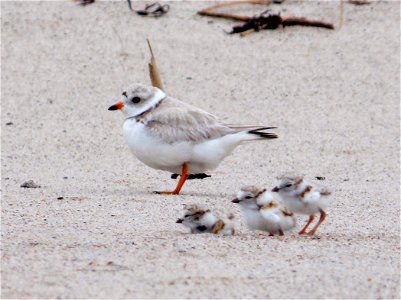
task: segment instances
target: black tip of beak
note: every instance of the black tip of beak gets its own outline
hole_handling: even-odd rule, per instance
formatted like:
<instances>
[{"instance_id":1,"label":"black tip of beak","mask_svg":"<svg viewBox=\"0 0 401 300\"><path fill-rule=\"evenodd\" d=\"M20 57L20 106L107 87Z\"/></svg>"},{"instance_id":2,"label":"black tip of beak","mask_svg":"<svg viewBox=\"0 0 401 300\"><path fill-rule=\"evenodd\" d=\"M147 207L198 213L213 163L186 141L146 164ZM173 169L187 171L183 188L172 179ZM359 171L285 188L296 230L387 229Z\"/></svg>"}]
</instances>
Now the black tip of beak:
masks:
<instances>
[{"instance_id":1,"label":"black tip of beak","mask_svg":"<svg viewBox=\"0 0 401 300\"><path fill-rule=\"evenodd\" d=\"M183 221L183 219L179 219L175 222L178 223L182 223Z\"/></svg>"},{"instance_id":2,"label":"black tip of beak","mask_svg":"<svg viewBox=\"0 0 401 300\"><path fill-rule=\"evenodd\" d=\"M233 199L231 202L234 203L239 203L240 202L238 198Z\"/></svg>"},{"instance_id":3,"label":"black tip of beak","mask_svg":"<svg viewBox=\"0 0 401 300\"><path fill-rule=\"evenodd\" d=\"M118 110L118 109L117 105L113 105L109 107L108 110L112 111L117 110Z\"/></svg>"},{"instance_id":4,"label":"black tip of beak","mask_svg":"<svg viewBox=\"0 0 401 300\"><path fill-rule=\"evenodd\" d=\"M275 187L270 191L274 192L278 192L279 190L279 188L277 186Z\"/></svg>"}]
</instances>

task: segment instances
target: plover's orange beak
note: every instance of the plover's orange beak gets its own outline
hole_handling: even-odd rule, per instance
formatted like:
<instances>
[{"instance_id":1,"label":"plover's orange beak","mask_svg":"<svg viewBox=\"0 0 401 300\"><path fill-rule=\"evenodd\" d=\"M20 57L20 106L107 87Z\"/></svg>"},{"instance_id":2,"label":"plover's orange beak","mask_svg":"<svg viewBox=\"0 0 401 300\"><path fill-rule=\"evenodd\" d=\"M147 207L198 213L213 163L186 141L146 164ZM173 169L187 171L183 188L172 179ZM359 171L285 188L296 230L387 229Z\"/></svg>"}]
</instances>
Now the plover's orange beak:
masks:
<instances>
[{"instance_id":1,"label":"plover's orange beak","mask_svg":"<svg viewBox=\"0 0 401 300\"><path fill-rule=\"evenodd\" d=\"M120 101L115 104L109 107L108 110L119 110L123 108L124 106L123 102Z\"/></svg>"}]
</instances>

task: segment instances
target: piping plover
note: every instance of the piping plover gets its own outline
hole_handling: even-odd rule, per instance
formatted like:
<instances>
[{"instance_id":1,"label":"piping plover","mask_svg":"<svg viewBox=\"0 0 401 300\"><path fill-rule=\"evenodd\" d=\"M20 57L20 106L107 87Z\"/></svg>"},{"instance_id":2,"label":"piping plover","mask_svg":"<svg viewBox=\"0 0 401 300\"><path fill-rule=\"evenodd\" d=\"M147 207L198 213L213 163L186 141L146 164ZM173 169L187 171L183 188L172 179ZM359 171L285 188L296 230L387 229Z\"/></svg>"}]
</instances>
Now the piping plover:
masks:
<instances>
[{"instance_id":1,"label":"piping plover","mask_svg":"<svg viewBox=\"0 0 401 300\"><path fill-rule=\"evenodd\" d=\"M209 233L227 235L233 235L235 232L232 222L233 216L229 216L228 218L219 218L214 215L209 209L206 210L196 205L186 205L184 214L183 218L179 218L175 223L181 223L186 227L190 228L191 233Z\"/></svg>"},{"instance_id":2,"label":"piping plover","mask_svg":"<svg viewBox=\"0 0 401 300\"><path fill-rule=\"evenodd\" d=\"M226 124L218 119L213 115L195 107L168 96L161 90L155 87L138 84L133 84L122 92L122 100L111 106L108 110L121 110L125 117L123 132L125 139L134 155L142 162L152 168L182 174L175 190L167 192L157 192L163 194L179 194L181 189L189 174L196 174L215 169L224 158L228 155L240 144L245 141L264 140L277 138L276 134L266 131L276 127L232 125Z\"/></svg>"},{"instance_id":3,"label":"piping plover","mask_svg":"<svg viewBox=\"0 0 401 300\"><path fill-rule=\"evenodd\" d=\"M331 194L328 190L323 189L319 190L311 185L301 177L297 177L283 177L279 179L277 186L272 189L272 192L277 192L280 196L284 204L289 207L290 210L296 213L309 215L309 220L299 233L300 234L305 234L308 227L313 221L316 213L320 212L320 219L313 229L309 231L308 235L314 235L318 227L319 227L326 217L326 212L324 211L329 204L329 200L327 196Z\"/></svg>"},{"instance_id":4,"label":"piping plover","mask_svg":"<svg viewBox=\"0 0 401 300\"><path fill-rule=\"evenodd\" d=\"M273 194L264 189L253 186L246 186L241 189L236 198L231 201L234 203L238 203L240 206L247 225L249 229L267 231L272 236L275 234L284 235L284 231L292 229L295 225L295 219L292 212L282 205L273 195Z\"/></svg>"}]
</instances>

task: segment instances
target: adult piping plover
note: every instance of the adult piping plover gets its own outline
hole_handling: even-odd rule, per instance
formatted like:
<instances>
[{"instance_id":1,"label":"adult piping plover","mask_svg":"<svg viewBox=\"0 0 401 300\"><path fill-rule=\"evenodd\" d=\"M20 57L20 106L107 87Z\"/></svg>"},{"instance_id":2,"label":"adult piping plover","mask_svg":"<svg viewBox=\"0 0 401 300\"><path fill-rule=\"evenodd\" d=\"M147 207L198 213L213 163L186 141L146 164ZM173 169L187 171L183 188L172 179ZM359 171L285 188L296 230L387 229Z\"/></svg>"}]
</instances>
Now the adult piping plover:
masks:
<instances>
[{"instance_id":1,"label":"adult piping plover","mask_svg":"<svg viewBox=\"0 0 401 300\"><path fill-rule=\"evenodd\" d=\"M292 212L282 205L273 195L273 194L264 189L253 186L246 186L241 189L237 196L232 202L240 205L246 224L249 229L267 231L272 236L275 234L284 235L284 231L292 229L295 225L295 219Z\"/></svg>"},{"instance_id":2,"label":"adult piping plover","mask_svg":"<svg viewBox=\"0 0 401 300\"><path fill-rule=\"evenodd\" d=\"M323 189L319 190L311 185L301 177L283 177L279 179L277 186L272 189L272 192L277 192L280 196L284 204L293 212L303 214L309 215L309 220L299 233L300 234L305 234L308 227L313 221L316 213L320 212L320 219L313 229L307 234L313 236L317 229L326 218L326 212L324 211L329 204L329 200L327 196L331 194L328 190Z\"/></svg>"},{"instance_id":3,"label":"adult piping plover","mask_svg":"<svg viewBox=\"0 0 401 300\"><path fill-rule=\"evenodd\" d=\"M228 155L240 144L245 141L262 140L277 138L277 134L265 132L276 127L232 125L226 124L213 115L195 107L168 96L161 90L155 87L138 84L133 84L122 92L122 100L111 106L108 110L121 110L125 117L123 132L125 139L134 155L142 162L152 168L181 174L180 179L174 191L168 192L157 192L163 194L178 194L189 175L203 173L208 170L215 169L224 158Z\"/></svg>"},{"instance_id":4,"label":"adult piping plover","mask_svg":"<svg viewBox=\"0 0 401 300\"><path fill-rule=\"evenodd\" d=\"M191 229L191 233L209 233L227 235L233 235L235 232L234 227L231 221L233 218L233 216L229 216L228 218L219 218L214 215L209 209L206 210L196 205L186 205L185 208L184 216L176 221L176 223L181 223L187 227Z\"/></svg>"}]
</instances>

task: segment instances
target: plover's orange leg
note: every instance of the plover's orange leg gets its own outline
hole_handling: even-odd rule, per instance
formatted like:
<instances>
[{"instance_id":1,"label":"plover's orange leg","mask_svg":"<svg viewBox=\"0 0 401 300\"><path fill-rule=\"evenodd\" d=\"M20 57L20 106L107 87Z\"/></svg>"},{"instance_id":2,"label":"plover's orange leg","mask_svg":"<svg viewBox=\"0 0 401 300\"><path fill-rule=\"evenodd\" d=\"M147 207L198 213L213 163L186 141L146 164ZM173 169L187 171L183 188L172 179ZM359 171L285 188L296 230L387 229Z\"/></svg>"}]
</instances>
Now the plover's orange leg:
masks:
<instances>
[{"instance_id":1,"label":"plover's orange leg","mask_svg":"<svg viewBox=\"0 0 401 300\"><path fill-rule=\"evenodd\" d=\"M180 179L174 191L168 191L154 192L157 194L165 194L174 195L178 195L182 187L187 179L188 175L188 164L186 163L184 163L182 167L182 171L180 177Z\"/></svg>"},{"instance_id":2,"label":"plover's orange leg","mask_svg":"<svg viewBox=\"0 0 401 300\"><path fill-rule=\"evenodd\" d=\"M320 209L320 218L318 222L315 226L308 234L308 235L313 236L315 233L317 229L325 219L327 215L324 211Z\"/></svg>"},{"instance_id":3,"label":"plover's orange leg","mask_svg":"<svg viewBox=\"0 0 401 300\"><path fill-rule=\"evenodd\" d=\"M314 215L310 215L308 222L306 224L299 233L301 235L306 233L306 230L308 227L313 221L315 216Z\"/></svg>"}]
</instances>

